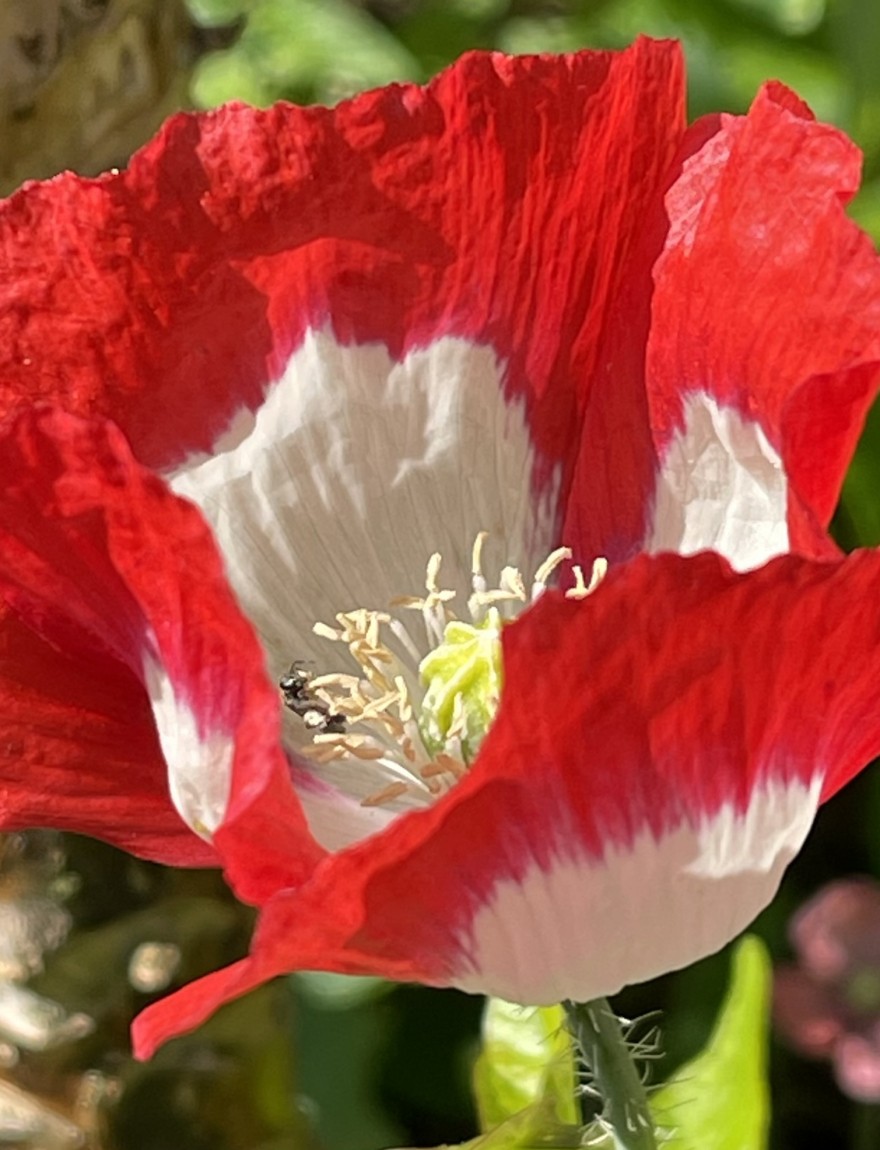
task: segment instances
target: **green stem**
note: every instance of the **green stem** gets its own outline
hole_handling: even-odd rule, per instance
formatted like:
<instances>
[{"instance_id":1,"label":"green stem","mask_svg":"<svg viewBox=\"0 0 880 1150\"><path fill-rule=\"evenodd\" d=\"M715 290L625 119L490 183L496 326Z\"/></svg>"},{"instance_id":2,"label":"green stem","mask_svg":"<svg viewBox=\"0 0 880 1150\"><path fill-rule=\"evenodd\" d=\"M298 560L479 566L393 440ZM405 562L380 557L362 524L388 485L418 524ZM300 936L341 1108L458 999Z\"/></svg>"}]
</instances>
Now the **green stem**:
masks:
<instances>
[{"instance_id":1,"label":"green stem","mask_svg":"<svg viewBox=\"0 0 880 1150\"><path fill-rule=\"evenodd\" d=\"M574 1038L604 1100L603 1120L612 1128L617 1150L656 1150L655 1128L648 1104L646 1091L632 1058L619 1021L606 1000L602 998L584 1004L566 1003L565 1008Z\"/></svg>"},{"instance_id":2,"label":"green stem","mask_svg":"<svg viewBox=\"0 0 880 1150\"><path fill-rule=\"evenodd\" d=\"M854 1111L854 1126L852 1144L855 1150L875 1150L880 1144L880 1104L857 1104Z\"/></svg>"}]
</instances>

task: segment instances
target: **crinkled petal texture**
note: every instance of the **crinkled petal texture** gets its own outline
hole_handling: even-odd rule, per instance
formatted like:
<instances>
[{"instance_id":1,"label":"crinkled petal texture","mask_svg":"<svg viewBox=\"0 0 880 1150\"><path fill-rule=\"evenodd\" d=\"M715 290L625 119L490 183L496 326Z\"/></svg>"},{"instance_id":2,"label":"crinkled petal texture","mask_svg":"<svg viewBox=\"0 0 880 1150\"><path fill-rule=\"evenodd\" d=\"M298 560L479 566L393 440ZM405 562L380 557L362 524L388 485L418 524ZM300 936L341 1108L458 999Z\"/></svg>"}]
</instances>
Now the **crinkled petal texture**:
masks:
<instances>
[{"instance_id":1,"label":"crinkled petal texture","mask_svg":"<svg viewBox=\"0 0 880 1150\"><path fill-rule=\"evenodd\" d=\"M737 574L721 558L709 555L641 557L611 573L590 599L575 603L551 592L504 632L505 690L498 716L469 775L435 807L400 819L380 835L328 857L297 892L282 892L264 908L249 958L149 1008L135 1025L139 1052L202 1020L218 1003L283 970L317 967L351 973L369 973L487 992L527 1004L590 999L695 960L737 934L772 897L784 868L804 840L819 801L880 751L877 676L880 672L880 617L850 607L875 600L880 582L880 555L862 552L838 564L782 556L756 572Z\"/></svg>"},{"instance_id":2,"label":"crinkled petal texture","mask_svg":"<svg viewBox=\"0 0 880 1150\"><path fill-rule=\"evenodd\" d=\"M842 212L857 177L856 151L777 85L764 89L747 117L711 119L684 133L680 55L672 45L640 41L625 53L518 59L472 54L425 88L393 87L329 109L236 109L174 120L122 175L29 187L0 209L0 396L5 409L42 397L95 423L53 409L8 425L1 471L17 477L0 519L10 558L2 582L10 649L36 635L31 676L0 680L52 736L19 738L51 820L72 826L74 785L51 787L78 728L113 749L89 774L88 828L138 847L100 787L135 756L143 850L174 859L213 848L240 894L264 906L250 958L154 1008L138 1024L141 1053L258 981L295 966L378 973L539 1002L591 997L683 964L724 944L770 899L818 804L879 750L875 694L880 620L848 605L875 602L880 557L837 558L824 533L848 455L878 380L880 272L875 254ZM582 562L607 554L613 573L585 603L548 595L505 631L505 686L497 721L467 777L433 806L400 817L359 804L377 786L368 766L321 773L297 760L293 716L282 752L275 678L293 658L328 660L311 631L312 621L419 590L428 556L441 551L453 587L466 594L473 537L487 529L495 563L524 569L564 541ZM65 744L50 723L59 680L82 663L87 680L63 699ZM145 750L119 745L119 717L131 706ZM17 783L9 820L28 818L38 805ZM63 656L42 697L38 673L57 649ZM156 469L201 515L133 461ZM18 756L3 772L21 779Z\"/></svg>"},{"instance_id":3,"label":"crinkled petal texture","mask_svg":"<svg viewBox=\"0 0 880 1150\"><path fill-rule=\"evenodd\" d=\"M0 208L0 403L7 407L42 396L82 414L97 412L118 423L138 456L202 508L222 549L232 589L257 631L276 680L294 658L328 663L311 625L356 606L384 608L392 596L421 591L427 558L437 550L444 556L444 578L466 596L474 536L488 529L487 566L533 569L559 541L560 523L604 330L638 231L685 129L682 63L676 45L641 40L627 52L526 58L471 54L427 87L399 86L361 96L334 109L230 107L208 115L176 117L123 173L88 182L69 176L27 189ZM332 774L293 773L316 834L331 848L383 827L390 814L358 803L381 786L378 769L353 783L354 802L341 793ZM178 794L190 823L222 824L229 780L217 777L211 795ZM302 729L287 715L284 740L295 751Z\"/></svg>"},{"instance_id":4,"label":"crinkled petal texture","mask_svg":"<svg viewBox=\"0 0 880 1150\"><path fill-rule=\"evenodd\" d=\"M381 344L395 361L446 336L490 347L503 364L505 393L526 403L531 435L544 456L538 482L571 457L583 406L595 371L603 325L641 219L680 141L684 125L683 62L675 44L640 40L628 52L513 58L484 53L469 54L425 88L403 85L365 94L334 109L278 106L265 112L234 105L206 115L174 117L123 173L88 182L69 175L19 193L0 210L0 394L4 408L40 395L80 412L97 410L121 425L142 462L168 472L242 434L242 417L261 405L309 331L330 333L338 346Z\"/></svg>"},{"instance_id":5,"label":"crinkled petal texture","mask_svg":"<svg viewBox=\"0 0 880 1150\"><path fill-rule=\"evenodd\" d=\"M777 83L762 89L747 116L711 118L693 125L683 143L661 209L647 224L607 329L607 348L592 390L565 536L579 541L584 552L621 560L642 549L689 554L708 547L726 555L738 569L749 569L788 549L816 557L835 554L825 533L864 417L880 381L880 266L873 244L844 214L859 181L860 153L838 129L816 123L802 102Z\"/></svg>"},{"instance_id":6,"label":"crinkled petal texture","mask_svg":"<svg viewBox=\"0 0 880 1150\"><path fill-rule=\"evenodd\" d=\"M199 513L135 461L118 429L51 409L32 409L7 422L0 433L0 472L6 479L0 511L0 595L6 605L0 625L5 736L1 746L3 783L0 813L4 826L51 825L94 834L150 858L193 865L225 863L231 880L244 897L257 901L303 878L323 855L308 831L290 786L286 759L279 745L278 699L266 677L260 646L229 590L213 538ZM212 821L217 808L226 810L222 826ZM190 813L189 828L178 811Z\"/></svg>"}]
</instances>

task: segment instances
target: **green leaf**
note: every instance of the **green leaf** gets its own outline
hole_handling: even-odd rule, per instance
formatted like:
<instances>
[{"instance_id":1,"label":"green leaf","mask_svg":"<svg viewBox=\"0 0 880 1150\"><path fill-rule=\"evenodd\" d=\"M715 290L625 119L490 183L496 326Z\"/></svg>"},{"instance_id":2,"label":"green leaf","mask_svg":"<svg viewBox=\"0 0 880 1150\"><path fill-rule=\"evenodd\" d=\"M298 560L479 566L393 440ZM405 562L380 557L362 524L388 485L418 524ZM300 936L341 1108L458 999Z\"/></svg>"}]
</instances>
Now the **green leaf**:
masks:
<instances>
[{"instance_id":1,"label":"green leaf","mask_svg":"<svg viewBox=\"0 0 880 1150\"><path fill-rule=\"evenodd\" d=\"M491 998L487 1004L483 1027L483 1047L474 1067L474 1087L481 1129L485 1132L497 1130L502 1139L508 1136L499 1129L508 1120L529 1110L528 1121L536 1117L535 1107L564 1124L576 1125L579 1119L575 1097L575 1066L572 1042L565 1025L562 1007L528 1008ZM497 1142L487 1139L481 1146L513 1146L527 1143L507 1140Z\"/></svg>"},{"instance_id":2,"label":"green leaf","mask_svg":"<svg viewBox=\"0 0 880 1150\"><path fill-rule=\"evenodd\" d=\"M833 525L835 536L845 549L863 546L876 546L880 541L880 502L877 498L877 492L880 487L880 404L875 402L870 411L844 483L840 502ZM880 208L876 223L880 228Z\"/></svg>"},{"instance_id":3,"label":"green leaf","mask_svg":"<svg viewBox=\"0 0 880 1150\"><path fill-rule=\"evenodd\" d=\"M466 1144L461 1150L540 1150L549 1146L557 1148L582 1146L582 1127L571 1122L561 1122L554 1101L548 1096L541 1101L507 1120L489 1132ZM570 1091L567 1097L573 1106L574 1096Z\"/></svg>"},{"instance_id":4,"label":"green leaf","mask_svg":"<svg viewBox=\"0 0 880 1150\"><path fill-rule=\"evenodd\" d=\"M656 1120L670 1132L662 1144L665 1150L766 1150L769 1125L769 1093L766 1074L770 978L770 960L764 945L755 936L747 936L734 951L731 983L712 1036L703 1052L682 1067L651 1099Z\"/></svg>"},{"instance_id":5,"label":"green leaf","mask_svg":"<svg viewBox=\"0 0 880 1150\"><path fill-rule=\"evenodd\" d=\"M489 1132L465 1143L434 1148L437 1150L546 1150L549 1146L559 1150L580 1148L594 1143L582 1141L584 1132L581 1126L559 1123L549 1099L545 1100L509 1118Z\"/></svg>"},{"instance_id":6,"label":"green leaf","mask_svg":"<svg viewBox=\"0 0 880 1150\"><path fill-rule=\"evenodd\" d=\"M380 978L361 976L350 976L318 971L300 971L290 977L299 995L309 1000L314 1006L330 1010L346 1010L368 1004L390 993L394 985Z\"/></svg>"}]
</instances>

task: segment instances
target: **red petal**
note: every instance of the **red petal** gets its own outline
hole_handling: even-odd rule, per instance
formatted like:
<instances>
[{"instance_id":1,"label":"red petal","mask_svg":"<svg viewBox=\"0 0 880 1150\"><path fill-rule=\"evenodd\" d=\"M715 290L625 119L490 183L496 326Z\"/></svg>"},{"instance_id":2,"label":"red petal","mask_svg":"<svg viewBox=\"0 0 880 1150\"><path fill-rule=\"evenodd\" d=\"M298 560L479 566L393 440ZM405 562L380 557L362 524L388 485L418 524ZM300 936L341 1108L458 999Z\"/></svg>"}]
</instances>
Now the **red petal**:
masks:
<instances>
[{"instance_id":1,"label":"red petal","mask_svg":"<svg viewBox=\"0 0 880 1150\"><path fill-rule=\"evenodd\" d=\"M738 412L746 428L759 426L781 458L788 484L787 515L789 546L817 558L836 554L824 533L866 412L880 380L880 265L870 240L846 219L843 208L859 183L859 152L838 130L815 123L806 105L780 84L768 84L747 117L709 116L689 128L670 174L664 208L647 212L644 231L624 273L612 310L585 426L564 536L584 560L600 554L620 562L644 547L652 532L651 511L657 512L657 475L676 431L685 430L687 397L702 393ZM689 550L721 547L711 531L696 545ZM704 446L697 443L683 454L692 464ZM684 475L683 485L694 498L693 476ZM726 521L742 517L741 509L731 508ZM765 540L765 556L781 551ZM661 548L680 549L667 538ZM756 529L766 535L769 521Z\"/></svg>"},{"instance_id":2,"label":"red petal","mask_svg":"<svg viewBox=\"0 0 880 1150\"><path fill-rule=\"evenodd\" d=\"M100 837L139 856L181 866L214 866L220 863L214 847L190 832L168 800L165 771L145 690L126 667L95 652L62 651L46 642L6 611L0 621L0 821L6 830L48 825Z\"/></svg>"},{"instance_id":3,"label":"red petal","mask_svg":"<svg viewBox=\"0 0 880 1150\"><path fill-rule=\"evenodd\" d=\"M782 460L789 483L789 525L792 547L806 554L827 553L822 533L829 521L866 412L880 381L880 264L871 240L845 216L844 207L858 187L861 155L839 130L815 122L802 103L778 83L760 92L746 118L722 117L722 129L691 157L665 199L671 227L665 250L656 267L648 372L649 401L656 442L660 451L681 424L684 396L701 391L760 425Z\"/></svg>"},{"instance_id":4,"label":"red petal","mask_svg":"<svg viewBox=\"0 0 880 1150\"><path fill-rule=\"evenodd\" d=\"M22 628L8 623L5 636L11 664L3 676L12 707L2 713L3 743L15 745L23 720L37 723L26 742L28 797L18 757L2 760L11 799L3 817L12 825L21 825L24 811L42 825L76 826L116 842L135 843L170 862L189 855L201 862L212 856L205 846L180 847L184 832L169 798L169 779L198 805L197 785L224 794L230 782L219 774L225 749L231 762L231 792L214 844L241 896L257 900L282 886L301 880L323 854L311 838L290 783L286 760L279 746L279 700L265 673L260 645L229 591L213 539L199 512L135 462L121 434L112 426L45 409L24 413L0 434L0 473L8 477L0 512L0 544L4 553L0 597L40 639L21 663ZM152 712L167 723L164 764L146 720L148 666L169 697ZM76 771L97 738L106 741L108 753L94 756L86 773ZM120 723L131 709L131 746L122 750ZM35 680L39 669L48 669L45 686ZM120 779L119 769L127 760L133 771ZM58 771L68 772L67 783L58 785ZM59 652L53 670L51 649Z\"/></svg>"},{"instance_id":5,"label":"red petal","mask_svg":"<svg viewBox=\"0 0 880 1150\"><path fill-rule=\"evenodd\" d=\"M677 45L640 40L628 52L516 58L472 53L423 89L408 84L362 95L332 110L282 105L267 111L232 106L207 115L175 117L124 173L91 182L68 176L23 190L0 210L0 405L43 395L76 412L99 410L122 426L142 462L169 470L191 452L209 451L241 406L255 408L308 327L330 325L341 343L381 341L396 355L447 334L490 345L509 363L509 389L528 398L534 441L551 463L570 455L586 390L593 376L602 328L630 242L684 128L682 69Z\"/></svg>"},{"instance_id":6,"label":"red petal","mask_svg":"<svg viewBox=\"0 0 880 1150\"><path fill-rule=\"evenodd\" d=\"M234 973L187 989L148 1011L138 1031L143 1051L205 1015L225 997L286 969L320 968L483 990L528 1003L595 997L695 960L733 938L772 897L781 874L807 833L821 789L828 795L880 750L876 683L880 674L880 614L850 606L876 602L880 555L863 552L836 565L786 557L748 575L736 575L716 556L641 558L612 572L591 598L576 604L549 593L505 632L505 689L497 719L473 768L459 785L431 809L401 817L386 831L328 858L297 892L282 892L264 908L250 959Z\"/></svg>"}]
</instances>

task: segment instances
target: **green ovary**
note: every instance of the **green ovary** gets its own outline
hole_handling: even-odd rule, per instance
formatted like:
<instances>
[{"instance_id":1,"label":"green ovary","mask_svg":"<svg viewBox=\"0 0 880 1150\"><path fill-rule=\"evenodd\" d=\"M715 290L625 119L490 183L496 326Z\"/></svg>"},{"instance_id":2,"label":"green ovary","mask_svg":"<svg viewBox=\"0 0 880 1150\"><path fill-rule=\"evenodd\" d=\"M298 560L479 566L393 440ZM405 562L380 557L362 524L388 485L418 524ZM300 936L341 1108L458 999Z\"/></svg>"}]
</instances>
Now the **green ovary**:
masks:
<instances>
[{"instance_id":1,"label":"green ovary","mask_svg":"<svg viewBox=\"0 0 880 1150\"><path fill-rule=\"evenodd\" d=\"M490 608L483 622L472 624L454 620L446 624L443 642L420 662L419 671L426 690L421 709L420 726L426 745L432 754L444 752L455 754L454 740L460 740L462 757L466 763L472 761L495 716L502 686L502 662L500 638L502 621L497 608Z\"/></svg>"}]
</instances>

